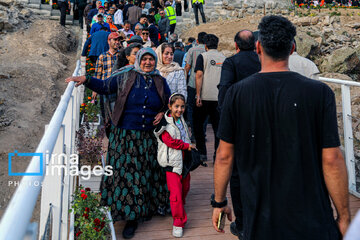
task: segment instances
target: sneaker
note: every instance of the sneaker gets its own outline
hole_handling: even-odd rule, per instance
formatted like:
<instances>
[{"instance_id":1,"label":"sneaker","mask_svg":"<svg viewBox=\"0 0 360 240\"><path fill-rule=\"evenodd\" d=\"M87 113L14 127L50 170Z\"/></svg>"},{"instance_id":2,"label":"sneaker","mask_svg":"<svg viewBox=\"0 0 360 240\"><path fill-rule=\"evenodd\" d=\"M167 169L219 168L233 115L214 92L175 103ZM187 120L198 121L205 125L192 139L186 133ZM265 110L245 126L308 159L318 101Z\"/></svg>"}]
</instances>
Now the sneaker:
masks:
<instances>
[{"instance_id":1,"label":"sneaker","mask_svg":"<svg viewBox=\"0 0 360 240\"><path fill-rule=\"evenodd\" d=\"M184 228L180 227L173 226L173 229L172 234L174 237L181 238L183 235L183 229Z\"/></svg>"},{"instance_id":2,"label":"sneaker","mask_svg":"<svg viewBox=\"0 0 360 240\"><path fill-rule=\"evenodd\" d=\"M236 222L232 222L230 225L230 231L233 235L237 236L239 240L242 240L243 238L243 232L242 230L238 230L236 224Z\"/></svg>"},{"instance_id":3,"label":"sneaker","mask_svg":"<svg viewBox=\"0 0 360 240\"><path fill-rule=\"evenodd\" d=\"M131 239L133 236L134 238L135 232L138 226L138 222L136 221L127 221L126 223L123 231L122 234L125 240L126 239Z\"/></svg>"}]
</instances>

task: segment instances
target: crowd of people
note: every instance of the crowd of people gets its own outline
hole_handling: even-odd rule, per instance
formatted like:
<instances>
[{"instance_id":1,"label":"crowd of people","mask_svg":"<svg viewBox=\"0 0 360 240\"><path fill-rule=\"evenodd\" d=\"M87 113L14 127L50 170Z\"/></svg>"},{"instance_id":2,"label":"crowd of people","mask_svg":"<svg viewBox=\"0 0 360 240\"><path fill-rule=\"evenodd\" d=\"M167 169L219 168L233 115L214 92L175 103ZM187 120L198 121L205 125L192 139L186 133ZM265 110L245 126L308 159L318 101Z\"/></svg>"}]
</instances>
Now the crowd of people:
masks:
<instances>
[{"instance_id":1,"label":"crowd of people","mask_svg":"<svg viewBox=\"0 0 360 240\"><path fill-rule=\"evenodd\" d=\"M339 6L345 6L349 7L353 6L354 7L360 7L359 0L295 0L295 3L299 6L322 6L326 5Z\"/></svg>"},{"instance_id":2,"label":"crowd of people","mask_svg":"<svg viewBox=\"0 0 360 240\"><path fill-rule=\"evenodd\" d=\"M101 1L96 2L96 7L88 12L86 19L90 35L84 46L83 56L88 55L95 66L95 75L67 78L67 82L75 81L78 85L83 84L93 91L93 98L100 97L102 117L109 141L106 164L113 166L114 176L104 176L101 183L101 205L110 206L113 221L125 220L126 224L123 230L123 238L128 239L134 236L139 222L149 220L155 215L165 215L170 212L173 217L172 236L182 237L187 218L184 206L186 196L190 188L190 175L188 165L198 157L201 163L207 161L206 136L206 127L209 121L215 134L213 159L215 192L210 203L214 208L212 221L215 229L222 232L217 223L220 212L226 213L231 221L231 209L227 206L226 191L229 180L234 211L236 219L230 226L231 232L240 239L339 239L345 233L350 221L348 200L346 167L340 150L334 94L326 85L316 80L319 71L313 62L296 54L295 27L285 17L269 16L263 18L256 33L245 29L237 33L234 38L236 54L228 59L218 50L219 38L213 34L202 32L196 38L189 38L185 47L174 32L175 24L171 24L173 12L169 8L173 3L167 2L153 9L153 3L143 2L133 5L131 0L127 5L118 7L113 5L103 6ZM336 221L333 216L329 194L339 217ZM114 23L108 16L112 8L120 9L114 12ZM145 11L148 4L152 7Z\"/></svg>"}]
</instances>

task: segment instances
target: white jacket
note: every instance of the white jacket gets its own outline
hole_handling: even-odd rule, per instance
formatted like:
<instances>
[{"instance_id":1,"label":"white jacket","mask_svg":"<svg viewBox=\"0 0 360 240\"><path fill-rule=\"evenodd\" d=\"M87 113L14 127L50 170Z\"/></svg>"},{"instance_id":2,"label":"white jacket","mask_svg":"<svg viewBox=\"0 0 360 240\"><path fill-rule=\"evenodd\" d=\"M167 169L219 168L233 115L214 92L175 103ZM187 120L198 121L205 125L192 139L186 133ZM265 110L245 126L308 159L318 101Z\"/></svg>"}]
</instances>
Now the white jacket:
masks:
<instances>
[{"instance_id":1,"label":"white jacket","mask_svg":"<svg viewBox=\"0 0 360 240\"><path fill-rule=\"evenodd\" d=\"M183 166L183 159L182 150L178 150L168 147L160 138L161 134L166 130L170 135L174 139L181 139L181 136L179 128L176 125L173 118L168 116L169 112L168 110L159 124L154 131L156 137L158 142L158 150L157 159L160 166L165 167L172 167L174 172L180 175L182 174ZM190 144L189 132L188 128L182 116L181 121L185 129L186 135L186 142Z\"/></svg>"}]
</instances>

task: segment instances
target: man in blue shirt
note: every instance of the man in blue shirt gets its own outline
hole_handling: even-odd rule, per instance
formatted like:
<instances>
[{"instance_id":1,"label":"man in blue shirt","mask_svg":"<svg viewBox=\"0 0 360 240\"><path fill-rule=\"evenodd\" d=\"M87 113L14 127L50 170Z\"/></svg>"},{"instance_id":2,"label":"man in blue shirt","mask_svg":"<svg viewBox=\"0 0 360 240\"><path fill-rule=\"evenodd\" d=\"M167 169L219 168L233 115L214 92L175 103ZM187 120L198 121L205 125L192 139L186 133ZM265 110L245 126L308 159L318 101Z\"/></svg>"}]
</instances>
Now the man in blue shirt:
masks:
<instances>
[{"instance_id":1,"label":"man in blue shirt","mask_svg":"<svg viewBox=\"0 0 360 240\"><path fill-rule=\"evenodd\" d=\"M93 24L90 31L90 35L91 35L100 30L101 28L105 27L109 30L106 30L110 32L110 27L108 23L104 22L104 17L103 15L99 13L97 16L98 20L98 22Z\"/></svg>"},{"instance_id":2,"label":"man in blue shirt","mask_svg":"<svg viewBox=\"0 0 360 240\"><path fill-rule=\"evenodd\" d=\"M85 43L83 48L82 55L82 56L86 56L89 46L90 45L91 45L90 50L89 57L91 61L95 64L97 59L100 54L109 50L108 40L108 36L110 33L106 27L102 27L101 29L90 36Z\"/></svg>"}]
</instances>

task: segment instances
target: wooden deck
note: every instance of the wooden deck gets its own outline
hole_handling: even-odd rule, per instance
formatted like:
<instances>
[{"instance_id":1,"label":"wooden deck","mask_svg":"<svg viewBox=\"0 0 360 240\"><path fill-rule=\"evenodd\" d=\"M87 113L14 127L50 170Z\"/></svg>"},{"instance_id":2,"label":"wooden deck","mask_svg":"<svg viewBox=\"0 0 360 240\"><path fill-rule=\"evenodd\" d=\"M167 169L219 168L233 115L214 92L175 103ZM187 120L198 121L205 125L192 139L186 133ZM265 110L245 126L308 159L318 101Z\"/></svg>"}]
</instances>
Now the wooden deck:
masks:
<instances>
[{"instance_id":1,"label":"wooden deck","mask_svg":"<svg viewBox=\"0 0 360 240\"><path fill-rule=\"evenodd\" d=\"M187 198L185 207L188 217L188 222L184 229L184 235L183 239L196 240L206 239L207 240L217 240L238 239L230 233L229 226L230 222L226 220L225 234L218 233L213 229L211 221L212 209L210 205L210 197L213 192L213 170L212 157L213 151L214 135L210 125L208 125L207 134L208 164L208 168L200 167L191 174L191 184L190 191ZM172 217L168 215L164 217L157 216L152 218L152 220L140 224L133 239L138 240L172 239L176 239L172 235ZM353 196L350 197L351 214L353 218L360 207L360 199ZM114 223L117 239L123 239L122 232L124 225L124 221ZM228 199L232 204L228 188Z\"/></svg>"}]
</instances>

